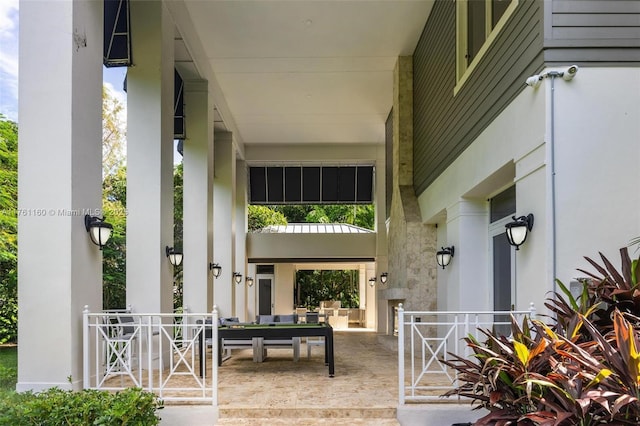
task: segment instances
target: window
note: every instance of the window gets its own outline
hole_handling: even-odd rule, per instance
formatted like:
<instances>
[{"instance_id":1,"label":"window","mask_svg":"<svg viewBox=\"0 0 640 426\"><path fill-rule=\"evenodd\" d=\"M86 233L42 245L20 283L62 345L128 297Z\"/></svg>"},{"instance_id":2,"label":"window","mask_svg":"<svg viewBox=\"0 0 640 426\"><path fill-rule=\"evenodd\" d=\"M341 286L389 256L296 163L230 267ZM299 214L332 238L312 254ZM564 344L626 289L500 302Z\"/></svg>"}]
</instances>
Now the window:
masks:
<instances>
[{"instance_id":1,"label":"window","mask_svg":"<svg viewBox=\"0 0 640 426\"><path fill-rule=\"evenodd\" d=\"M459 0L456 2L457 10L457 83L454 93L462 86L477 63L484 54L517 6L519 0Z\"/></svg>"}]
</instances>

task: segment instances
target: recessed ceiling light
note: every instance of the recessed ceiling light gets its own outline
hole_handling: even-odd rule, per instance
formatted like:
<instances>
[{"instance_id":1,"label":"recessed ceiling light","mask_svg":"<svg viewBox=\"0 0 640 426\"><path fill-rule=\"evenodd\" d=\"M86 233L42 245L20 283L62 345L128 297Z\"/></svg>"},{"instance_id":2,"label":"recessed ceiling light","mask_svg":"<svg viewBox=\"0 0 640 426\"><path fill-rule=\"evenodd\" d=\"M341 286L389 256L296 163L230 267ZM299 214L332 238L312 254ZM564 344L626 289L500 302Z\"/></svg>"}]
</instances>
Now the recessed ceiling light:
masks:
<instances>
[{"instance_id":1,"label":"recessed ceiling light","mask_svg":"<svg viewBox=\"0 0 640 426\"><path fill-rule=\"evenodd\" d=\"M313 23L314 22L310 19L308 19L304 21L304 24L307 26L311 26Z\"/></svg>"}]
</instances>

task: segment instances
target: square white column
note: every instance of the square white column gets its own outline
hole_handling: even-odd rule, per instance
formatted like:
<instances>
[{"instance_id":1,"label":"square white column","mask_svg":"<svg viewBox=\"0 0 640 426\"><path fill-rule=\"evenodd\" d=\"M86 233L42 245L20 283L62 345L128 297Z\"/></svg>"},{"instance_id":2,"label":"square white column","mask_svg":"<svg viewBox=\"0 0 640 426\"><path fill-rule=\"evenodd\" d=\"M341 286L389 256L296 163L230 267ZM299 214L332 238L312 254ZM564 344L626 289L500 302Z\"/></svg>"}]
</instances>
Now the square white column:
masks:
<instances>
[{"instance_id":1,"label":"square white column","mask_svg":"<svg viewBox=\"0 0 640 426\"><path fill-rule=\"evenodd\" d=\"M214 282L214 304L218 306L220 317L235 316L235 309L234 300L236 283L233 278L233 272L237 272L235 261L235 241L234 237L235 215L235 151L232 140L232 134L228 132L216 132L214 136L214 162L215 166L214 189L214 251L215 262L220 264L222 271L220 277Z\"/></svg>"},{"instance_id":2,"label":"square white column","mask_svg":"<svg viewBox=\"0 0 640 426\"><path fill-rule=\"evenodd\" d=\"M242 282L236 285L235 298L235 304L236 314L242 322L247 319L247 294L248 288L246 284L246 278L248 274L246 251L247 215L247 173L246 162L242 160L236 160L236 169L235 226L235 264L239 272L243 274Z\"/></svg>"},{"instance_id":3,"label":"square white column","mask_svg":"<svg viewBox=\"0 0 640 426\"><path fill-rule=\"evenodd\" d=\"M165 246L174 246L173 237L173 103L174 83L173 24L162 2L135 1L130 3L134 66L128 69L127 84L127 105L128 119L127 142L127 303L132 305L135 312L171 312L173 308L173 269L165 255Z\"/></svg>"},{"instance_id":4,"label":"square white column","mask_svg":"<svg viewBox=\"0 0 640 426\"><path fill-rule=\"evenodd\" d=\"M82 383L82 312L85 304L93 311L102 309L102 252L90 240L84 225L84 214L101 215L101 144L102 48L103 2L57 1L24 1L20 3L19 115L20 119L18 223L19 231L18 268L19 334L17 391L40 390L54 386L79 389Z\"/></svg>"},{"instance_id":5,"label":"square white column","mask_svg":"<svg viewBox=\"0 0 640 426\"><path fill-rule=\"evenodd\" d=\"M208 86L206 81L185 81L185 93L186 139L183 145L184 150L183 165L184 169L183 214L183 250L184 254L183 265L184 278L183 283L183 304L191 312L211 312L213 305L213 276L208 264L214 262L213 253L213 105L209 101Z\"/></svg>"},{"instance_id":6,"label":"square white column","mask_svg":"<svg viewBox=\"0 0 640 426\"><path fill-rule=\"evenodd\" d=\"M444 270L438 266L438 310L493 310L491 303L493 288L489 281L488 232L488 207L486 202L482 201L461 200L447 209L447 222L446 227L439 227L437 236L438 240L437 251L442 247L455 246L455 254L450 263ZM447 306L440 306L442 302L446 302Z\"/></svg>"}]
</instances>

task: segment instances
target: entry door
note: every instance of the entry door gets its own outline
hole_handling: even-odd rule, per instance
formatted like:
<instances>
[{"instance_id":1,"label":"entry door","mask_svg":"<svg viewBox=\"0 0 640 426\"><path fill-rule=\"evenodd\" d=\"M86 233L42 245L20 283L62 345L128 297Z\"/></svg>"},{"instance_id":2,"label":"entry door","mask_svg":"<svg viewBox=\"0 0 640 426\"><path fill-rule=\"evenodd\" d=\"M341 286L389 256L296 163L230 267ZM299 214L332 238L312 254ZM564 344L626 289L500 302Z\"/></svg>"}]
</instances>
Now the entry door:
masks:
<instances>
[{"instance_id":1,"label":"entry door","mask_svg":"<svg viewBox=\"0 0 640 426\"><path fill-rule=\"evenodd\" d=\"M262 277L258 276L259 304L258 315L272 315L272 287L273 277Z\"/></svg>"},{"instance_id":2,"label":"entry door","mask_svg":"<svg viewBox=\"0 0 640 426\"><path fill-rule=\"evenodd\" d=\"M499 221L492 223L489 230L491 241L491 260L492 258L491 278L493 285L493 309L496 311L508 311L513 310L515 298L515 260L514 251L508 242L504 225L512 219L506 218ZM510 325L495 326L495 331L499 333L508 335L510 332ZM509 322L511 318L507 315L496 315L495 321L504 322Z\"/></svg>"}]
</instances>

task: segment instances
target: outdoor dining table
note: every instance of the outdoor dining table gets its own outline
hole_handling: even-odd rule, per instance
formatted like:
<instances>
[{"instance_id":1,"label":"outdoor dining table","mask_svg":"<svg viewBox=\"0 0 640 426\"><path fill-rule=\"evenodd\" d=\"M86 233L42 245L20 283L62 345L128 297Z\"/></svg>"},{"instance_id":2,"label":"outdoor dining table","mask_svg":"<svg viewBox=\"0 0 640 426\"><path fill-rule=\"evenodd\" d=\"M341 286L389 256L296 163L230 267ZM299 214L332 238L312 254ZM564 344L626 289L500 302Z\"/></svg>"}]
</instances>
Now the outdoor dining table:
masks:
<instances>
[{"instance_id":1,"label":"outdoor dining table","mask_svg":"<svg viewBox=\"0 0 640 426\"><path fill-rule=\"evenodd\" d=\"M287 324L269 323L271 324L249 324L227 325L218 327L218 365L222 365L222 339L252 339L256 338L267 339L284 339L288 338L317 336L324 337L325 341L325 363L328 367L329 373L329 377L334 377L335 371L334 360L333 329L329 323L309 323ZM204 368L203 346L201 340L203 333L200 333L198 346L200 353L200 369L201 375ZM206 326L204 332L206 338L211 338L211 328Z\"/></svg>"}]
</instances>

